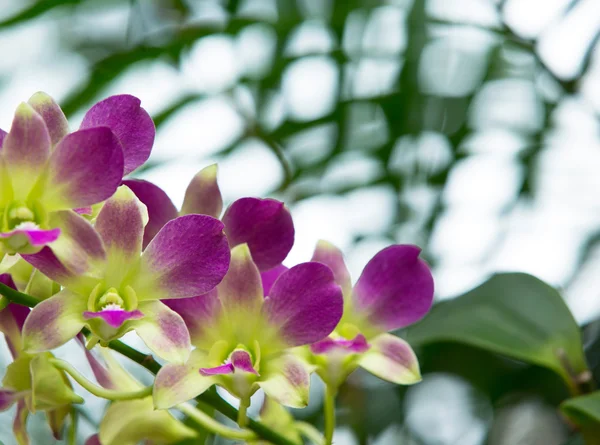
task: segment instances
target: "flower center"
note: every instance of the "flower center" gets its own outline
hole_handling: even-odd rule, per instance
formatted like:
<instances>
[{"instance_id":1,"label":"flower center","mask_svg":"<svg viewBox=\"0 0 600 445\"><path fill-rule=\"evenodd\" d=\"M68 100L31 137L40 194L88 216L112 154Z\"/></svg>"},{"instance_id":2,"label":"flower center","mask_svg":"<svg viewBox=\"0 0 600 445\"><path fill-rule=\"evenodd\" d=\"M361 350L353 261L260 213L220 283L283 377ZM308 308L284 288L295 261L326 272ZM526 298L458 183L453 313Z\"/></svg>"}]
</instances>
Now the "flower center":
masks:
<instances>
[{"instance_id":1,"label":"flower center","mask_svg":"<svg viewBox=\"0 0 600 445\"><path fill-rule=\"evenodd\" d=\"M31 203L30 205L20 201L14 201L9 203L4 210L2 225L3 231L9 231L20 227L24 224L35 224L37 227L42 225L45 221L45 212L40 204L36 202Z\"/></svg>"},{"instance_id":2,"label":"flower center","mask_svg":"<svg viewBox=\"0 0 600 445\"><path fill-rule=\"evenodd\" d=\"M126 286L121 292L114 287L106 288L104 283L99 283L93 290L90 295L88 301L88 310L90 311L97 312L105 310L125 310L129 311L137 309L137 297L135 292L130 286Z\"/></svg>"}]
</instances>

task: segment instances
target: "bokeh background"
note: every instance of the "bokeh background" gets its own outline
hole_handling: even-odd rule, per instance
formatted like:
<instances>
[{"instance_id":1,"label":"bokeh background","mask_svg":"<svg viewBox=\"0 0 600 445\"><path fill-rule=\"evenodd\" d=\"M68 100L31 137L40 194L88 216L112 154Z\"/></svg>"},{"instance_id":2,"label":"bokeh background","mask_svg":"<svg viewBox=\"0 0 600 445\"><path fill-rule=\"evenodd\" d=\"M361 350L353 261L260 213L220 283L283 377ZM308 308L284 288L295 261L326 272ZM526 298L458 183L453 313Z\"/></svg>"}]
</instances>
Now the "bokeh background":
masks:
<instances>
[{"instance_id":1,"label":"bokeh background","mask_svg":"<svg viewBox=\"0 0 600 445\"><path fill-rule=\"evenodd\" d=\"M309 260L317 240L324 237L344 250L354 280L372 254L392 243L418 243L434 270L437 300L450 299L478 285L495 271L525 271L559 287L578 322L585 326L587 357L594 372L600 363L597 319L600 313L600 49L600 2L594 0L101 0L0 0L0 127L8 129L16 105L41 89L59 101L75 129L85 110L97 100L116 93L136 94L155 119L158 134L149 164L134 175L160 184L179 206L191 176L209 163L219 162L219 180L226 203L243 196L272 196L287 201L296 224L296 243L285 264ZM560 419L555 405L565 394L561 383L550 372L469 347L446 343L418 349L425 381L412 388L399 388L357 371L340 393L336 444L478 445L563 444L569 440L569 429ZM95 429L104 404L90 397L82 412L81 440ZM294 414L320 427L320 385L316 381L310 407ZM30 421L35 444L54 444L39 416ZM0 440L11 445L11 411L0 416ZM76 347L66 346L59 352L85 369ZM3 350L0 374L9 359Z\"/></svg>"}]
</instances>

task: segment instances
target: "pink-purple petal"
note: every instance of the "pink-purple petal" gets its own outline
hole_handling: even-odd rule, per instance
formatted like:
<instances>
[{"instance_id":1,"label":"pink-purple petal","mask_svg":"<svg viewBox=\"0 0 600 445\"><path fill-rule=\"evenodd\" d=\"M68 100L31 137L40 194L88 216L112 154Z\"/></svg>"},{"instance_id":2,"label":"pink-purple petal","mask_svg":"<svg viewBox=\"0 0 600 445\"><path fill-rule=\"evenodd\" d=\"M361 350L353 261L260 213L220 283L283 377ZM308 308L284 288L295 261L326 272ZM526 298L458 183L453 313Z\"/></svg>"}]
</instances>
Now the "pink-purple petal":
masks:
<instances>
[{"instance_id":1,"label":"pink-purple petal","mask_svg":"<svg viewBox=\"0 0 600 445\"><path fill-rule=\"evenodd\" d=\"M242 244L233 248L231 252L231 259L229 268L223 280L218 286L218 293L219 299L226 311L232 315L235 313L243 313L243 317L251 317L259 313L263 300L263 291L259 272L251 257L247 244Z\"/></svg>"},{"instance_id":2,"label":"pink-purple petal","mask_svg":"<svg viewBox=\"0 0 600 445\"><path fill-rule=\"evenodd\" d=\"M7 134L5 130L0 129L0 148L2 148L3 144L4 141Z\"/></svg>"},{"instance_id":3,"label":"pink-purple petal","mask_svg":"<svg viewBox=\"0 0 600 445\"><path fill-rule=\"evenodd\" d=\"M235 371L241 371L258 375L258 372L254 368L250 354L246 351L242 350L235 350L231 355L230 359Z\"/></svg>"},{"instance_id":4,"label":"pink-purple petal","mask_svg":"<svg viewBox=\"0 0 600 445\"><path fill-rule=\"evenodd\" d=\"M25 223L8 232L0 232L0 238L9 239L8 244L16 250L29 246L39 247L47 245L57 240L61 234L61 230L57 228L47 230L38 228L33 224L29 225Z\"/></svg>"},{"instance_id":5,"label":"pink-purple petal","mask_svg":"<svg viewBox=\"0 0 600 445\"><path fill-rule=\"evenodd\" d=\"M190 334L191 341L194 346L201 348L210 349L215 342L219 340L218 336L218 332L214 327L214 323L218 320L221 309L221 305L217 295L217 290L214 289L207 293L196 297L163 300L163 303L179 314L184 320Z\"/></svg>"},{"instance_id":6,"label":"pink-purple petal","mask_svg":"<svg viewBox=\"0 0 600 445\"><path fill-rule=\"evenodd\" d=\"M226 238L223 232L223 224L214 218L203 215L185 215L167 223L150 243L142 255L141 271L132 284L140 299L160 298L161 299L194 297L208 292L221 282L229 266L230 252Z\"/></svg>"},{"instance_id":7,"label":"pink-purple petal","mask_svg":"<svg viewBox=\"0 0 600 445\"><path fill-rule=\"evenodd\" d=\"M108 198L113 194L120 183L123 175L123 152L119 142L115 135L106 126L78 131L67 135L58 143L49 160L47 181L42 185L44 194L44 203L48 210L62 210L85 207L98 203Z\"/></svg>"},{"instance_id":8,"label":"pink-purple petal","mask_svg":"<svg viewBox=\"0 0 600 445\"><path fill-rule=\"evenodd\" d=\"M62 291L35 306L25 321L23 329L23 341L25 351L31 353L46 351L60 346L76 336L79 331L83 328L85 321L82 315L86 307L86 299L68 290L64 289Z\"/></svg>"},{"instance_id":9,"label":"pink-purple petal","mask_svg":"<svg viewBox=\"0 0 600 445\"><path fill-rule=\"evenodd\" d=\"M166 223L178 217L178 212L175 206L165 192L159 187L148 181L136 179L123 180L123 184L129 187L147 208L149 219L144 232L143 246L146 247L149 243Z\"/></svg>"},{"instance_id":10,"label":"pink-purple petal","mask_svg":"<svg viewBox=\"0 0 600 445\"><path fill-rule=\"evenodd\" d=\"M144 318L144 314L140 310L127 311L119 309L106 309L99 311L95 312L91 311L87 311L83 312L83 317L87 320L95 318L100 318L104 320L108 325L114 328L118 328L122 326L125 321Z\"/></svg>"},{"instance_id":11,"label":"pink-purple petal","mask_svg":"<svg viewBox=\"0 0 600 445\"><path fill-rule=\"evenodd\" d=\"M36 178L46 163L50 154L50 137L43 119L31 106L25 103L21 103L16 110L10 131L3 142L2 156L12 172L21 174L12 174L13 186L16 190L25 187L28 192L34 183ZM23 179L23 175L29 176Z\"/></svg>"},{"instance_id":12,"label":"pink-purple petal","mask_svg":"<svg viewBox=\"0 0 600 445\"><path fill-rule=\"evenodd\" d=\"M308 262L293 267L279 277L272 287L269 297L265 299L264 312L267 319L272 325L278 327L280 335L288 346L297 346L313 343L324 338L331 333L338 323L342 315L343 307L343 299L340 287L335 283L333 274L329 268L322 264L314 262Z\"/></svg>"},{"instance_id":13,"label":"pink-purple petal","mask_svg":"<svg viewBox=\"0 0 600 445\"><path fill-rule=\"evenodd\" d=\"M343 351L349 353L362 353L367 351L370 347L364 335L360 334L350 340L343 338L335 338L328 337L318 342L314 343L310 346L311 352L314 354L325 354L334 351Z\"/></svg>"},{"instance_id":14,"label":"pink-purple petal","mask_svg":"<svg viewBox=\"0 0 600 445\"><path fill-rule=\"evenodd\" d=\"M261 278L264 296L269 296L270 292L273 285L279 276L288 270L288 268L282 264L266 271L261 272Z\"/></svg>"},{"instance_id":15,"label":"pink-purple petal","mask_svg":"<svg viewBox=\"0 0 600 445\"><path fill-rule=\"evenodd\" d=\"M200 368L199 371L201 375L206 377L209 376L221 375L232 374L234 371L234 367L232 363L227 363L216 367L206 368Z\"/></svg>"},{"instance_id":16,"label":"pink-purple petal","mask_svg":"<svg viewBox=\"0 0 600 445\"><path fill-rule=\"evenodd\" d=\"M428 265L419 256L420 250L417 246L409 245L395 245L384 249L375 255L367 264L353 290L353 300L355 309L375 325L386 330L392 330L407 326L419 320L430 310L433 300L434 287L432 274Z\"/></svg>"},{"instance_id":17,"label":"pink-purple petal","mask_svg":"<svg viewBox=\"0 0 600 445\"><path fill-rule=\"evenodd\" d=\"M309 397L310 381L310 373L312 370L305 362L292 354L282 354L271 360L266 360L263 373L263 368L261 365L261 377L258 383L268 397L273 399L283 405L295 408L302 408L307 406Z\"/></svg>"},{"instance_id":18,"label":"pink-purple petal","mask_svg":"<svg viewBox=\"0 0 600 445\"><path fill-rule=\"evenodd\" d=\"M159 301L145 301L140 303L139 310L144 314L143 318L132 320L129 322L138 335L153 353L165 360L172 363L185 363L189 357L191 349L190 337L184 321L178 314Z\"/></svg>"},{"instance_id":19,"label":"pink-purple petal","mask_svg":"<svg viewBox=\"0 0 600 445\"><path fill-rule=\"evenodd\" d=\"M421 380L421 376L417 357L407 342L391 334L385 333L378 336L371 341L372 348L364 354L360 360L359 365L373 374L385 380L398 384L414 384Z\"/></svg>"},{"instance_id":20,"label":"pink-purple petal","mask_svg":"<svg viewBox=\"0 0 600 445\"><path fill-rule=\"evenodd\" d=\"M268 270L280 264L285 258L293 246L294 238L294 228L291 214L282 202L271 199L243 198L236 201L229 206L222 218L225 225L225 230L231 247L244 243L248 244L254 261L260 270Z\"/></svg>"},{"instance_id":21,"label":"pink-purple petal","mask_svg":"<svg viewBox=\"0 0 600 445\"><path fill-rule=\"evenodd\" d=\"M146 207L127 186L120 186L112 197L105 202L96 219L95 228L101 237L107 253L107 267L113 269L116 267L120 270L112 270L115 276L125 274L129 266L136 264L141 254L144 227L148 219Z\"/></svg>"},{"instance_id":22,"label":"pink-purple petal","mask_svg":"<svg viewBox=\"0 0 600 445\"><path fill-rule=\"evenodd\" d=\"M221 214L223 206L223 199L217 181L217 165L213 164L203 169L198 173L194 177L187 187L181 212L183 214L203 214L219 218Z\"/></svg>"},{"instance_id":23,"label":"pink-purple petal","mask_svg":"<svg viewBox=\"0 0 600 445\"><path fill-rule=\"evenodd\" d=\"M46 124L52 145L56 145L63 137L67 135L69 131L68 122L62 110L56 102L48 95L42 92L37 92L29 99L28 103L42 118Z\"/></svg>"},{"instance_id":24,"label":"pink-purple petal","mask_svg":"<svg viewBox=\"0 0 600 445\"><path fill-rule=\"evenodd\" d=\"M4 388L0 388L0 412L4 411L8 409L17 401L18 397L17 393L10 389Z\"/></svg>"},{"instance_id":25,"label":"pink-purple petal","mask_svg":"<svg viewBox=\"0 0 600 445\"><path fill-rule=\"evenodd\" d=\"M351 290L351 282L350 275L346 266L342 252L334 245L321 239L317 244L311 261L315 261L324 264L330 268L334 274L335 280L342 288L344 295Z\"/></svg>"},{"instance_id":26,"label":"pink-purple petal","mask_svg":"<svg viewBox=\"0 0 600 445\"><path fill-rule=\"evenodd\" d=\"M94 105L85 115L81 125L81 129L100 127L109 127L122 144L124 156L124 175L128 174L143 164L150 155L155 135L155 126L150 116L141 106L141 101L136 97L129 95L115 95L101 101Z\"/></svg>"}]
</instances>

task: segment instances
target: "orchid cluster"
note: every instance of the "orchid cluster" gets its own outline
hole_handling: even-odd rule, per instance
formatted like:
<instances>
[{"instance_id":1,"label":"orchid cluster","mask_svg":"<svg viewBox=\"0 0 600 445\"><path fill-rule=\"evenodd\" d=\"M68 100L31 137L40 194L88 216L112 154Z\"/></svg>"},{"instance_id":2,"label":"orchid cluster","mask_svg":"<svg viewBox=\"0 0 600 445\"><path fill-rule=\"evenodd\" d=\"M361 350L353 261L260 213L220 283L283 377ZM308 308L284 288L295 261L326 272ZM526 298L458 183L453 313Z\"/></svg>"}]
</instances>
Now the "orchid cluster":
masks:
<instances>
[{"instance_id":1,"label":"orchid cluster","mask_svg":"<svg viewBox=\"0 0 600 445\"><path fill-rule=\"evenodd\" d=\"M335 395L348 376L359 366L385 380L398 384L414 384L421 379L417 358L408 343L388 332L421 320L432 304L433 280L428 266L420 257L420 248L410 245L393 245L373 256L353 287L340 250L325 241L319 242L311 260L288 268L283 263L294 244L294 226L289 209L280 200L243 197L224 209L215 164L200 171L189 184L181 211L157 185L138 179L123 179L148 160L155 136L154 124L136 97L126 95L112 96L96 104L85 114L80 129L71 133L66 117L49 95L38 93L17 108L9 133L0 132L0 327L14 360L7 368L0 390L0 411L17 405L13 431L19 444L29 444L26 426L28 414L43 411L56 438L76 420L74 405L84 401L75 391L71 379L97 396L111 401L96 433L87 444L175 443L198 434L169 410L177 409L208 432L252 443L270 443L277 437L286 443L302 443L303 435L316 443L331 444L335 419ZM134 379L111 354L110 348L124 351L119 338L133 330L153 354L139 363L156 363L154 384L146 387ZM324 436L308 425L296 422L283 406L299 408L307 406L312 372L326 383ZM218 422L193 402L217 385L239 400L237 429ZM90 381L69 363L59 359L50 351L74 339L81 343L97 383ZM251 396L261 389L266 396L260 428L246 416ZM268 437L261 433L267 428L274 433Z\"/></svg>"}]
</instances>

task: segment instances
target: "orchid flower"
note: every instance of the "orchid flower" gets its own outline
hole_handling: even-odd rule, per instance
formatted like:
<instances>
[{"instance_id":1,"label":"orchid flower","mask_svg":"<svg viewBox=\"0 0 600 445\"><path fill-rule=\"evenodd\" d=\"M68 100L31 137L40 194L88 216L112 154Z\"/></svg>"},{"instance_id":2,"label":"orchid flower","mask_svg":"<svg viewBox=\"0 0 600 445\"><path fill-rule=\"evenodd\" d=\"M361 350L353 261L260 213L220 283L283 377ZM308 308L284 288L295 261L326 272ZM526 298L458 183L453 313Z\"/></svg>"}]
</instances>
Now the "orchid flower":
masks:
<instances>
[{"instance_id":1,"label":"orchid flower","mask_svg":"<svg viewBox=\"0 0 600 445\"><path fill-rule=\"evenodd\" d=\"M197 436L196 431L186 426L165 410L155 410L153 404L151 395L146 397L138 399L112 402L105 413L99 426L99 433L88 440L90 444L94 443L104 445L136 445L142 441L146 443L167 444L175 443ZM144 387L128 373L107 350L101 347L100 351L105 364L96 358L91 351L85 350L86 355L96 379L101 386L107 389L122 391L135 391Z\"/></svg>"},{"instance_id":2,"label":"orchid flower","mask_svg":"<svg viewBox=\"0 0 600 445\"><path fill-rule=\"evenodd\" d=\"M241 400L241 412L247 407L251 395L261 387L268 396L285 405L295 407L307 406L308 396L310 367L287 350L292 347L310 344L328 335L337 324L342 314L342 294L330 269L319 263L306 263L295 266L278 277L267 296L263 289L259 270L252 258L247 243L232 248L230 267L224 279L213 292L192 299L173 301L171 306L186 320L195 349L185 365L172 364L164 366L157 375L154 387L154 403L157 408L167 408L195 397L216 383Z\"/></svg>"},{"instance_id":3,"label":"orchid flower","mask_svg":"<svg viewBox=\"0 0 600 445\"><path fill-rule=\"evenodd\" d=\"M153 143L155 131L153 122L136 97L126 95L109 97L93 106L86 114L79 130L69 134L67 121L61 109L47 94L39 92L32 96L29 101L18 106L9 133L0 130L0 255L19 253L30 254L39 252L45 245L50 245L56 256L68 266L78 272L78 257L72 253L78 248L75 232L81 223L80 218L73 210L81 210L109 198L120 184L124 174L130 173L148 158Z\"/></svg>"},{"instance_id":4,"label":"orchid flower","mask_svg":"<svg viewBox=\"0 0 600 445\"><path fill-rule=\"evenodd\" d=\"M259 270L264 271L279 266L292 248L294 240L294 229L291 215L283 203L277 200L246 197L234 201L226 210L221 219L225 226L225 231L231 248L244 243L248 244L254 261ZM195 214L203 214L219 218L223 207L223 201L217 181L217 165L213 164L203 169L195 175L186 190L182 208L179 212L164 191L150 182L136 179L124 181L148 208L149 220L144 236L144 243L148 243L164 224L180 215Z\"/></svg>"},{"instance_id":5,"label":"orchid flower","mask_svg":"<svg viewBox=\"0 0 600 445\"><path fill-rule=\"evenodd\" d=\"M29 312L27 307L11 303L0 312L0 330L4 335L10 352L14 360L7 368L0 390L0 412L8 409L15 403L17 407L13 428L15 437L20 445L28 445L29 441L26 429L26 424L29 413L44 411L51 429L55 438L59 439L62 431L65 418L71 411L71 404L84 402L81 398L74 393L72 387L64 373L54 368L50 363L52 353L29 354L23 351L21 333L24 321ZM0 281L4 284L15 287L10 276L6 274L1 274Z\"/></svg>"},{"instance_id":6,"label":"orchid flower","mask_svg":"<svg viewBox=\"0 0 600 445\"><path fill-rule=\"evenodd\" d=\"M334 273L336 282L342 287L344 298L344 312L341 320L330 336L315 343L305 350L309 359L317 368L317 372L328 386L336 388L359 366L382 379L398 384L413 384L421 380L418 362L410 346L403 340L386 332L407 326L421 319L431 308L433 297L433 279L428 265L419 257L420 249L412 245L394 245L381 250L368 263L353 288L342 254L335 246L320 240L311 260L328 265ZM272 274L263 278L270 282L274 278Z\"/></svg>"},{"instance_id":7,"label":"orchid flower","mask_svg":"<svg viewBox=\"0 0 600 445\"><path fill-rule=\"evenodd\" d=\"M230 254L222 223L211 217L203 215L188 215L171 221L163 227L142 253L142 242L144 227L148 219L146 208L126 186L120 186L113 197L107 200L97 217L94 230L89 226L77 233L88 255L79 259L85 271L80 275L74 274L58 261L50 249L46 248L36 255L24 255L25 259L47 276L63 286L63 290L37 305L28 317L24 326L24 341L26 350L30 352L46 351L59 346L76 336L83 327L88 327L96 339L103 345L133 329L154 353L167 361L186 362L190 351L189 334L181 317L159 300L191 297L211 291L223 279L228 267Z\"/></svg>"}]
</instances>

